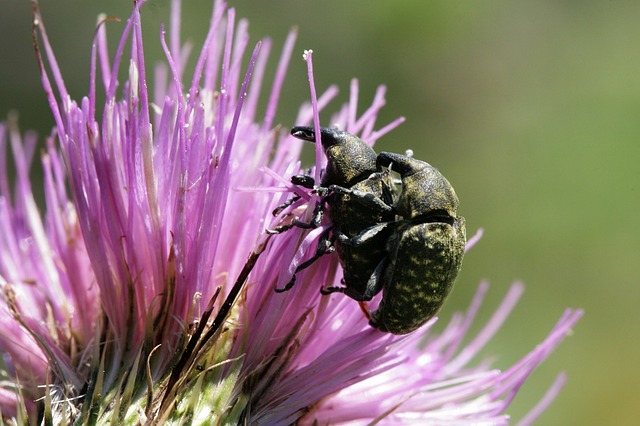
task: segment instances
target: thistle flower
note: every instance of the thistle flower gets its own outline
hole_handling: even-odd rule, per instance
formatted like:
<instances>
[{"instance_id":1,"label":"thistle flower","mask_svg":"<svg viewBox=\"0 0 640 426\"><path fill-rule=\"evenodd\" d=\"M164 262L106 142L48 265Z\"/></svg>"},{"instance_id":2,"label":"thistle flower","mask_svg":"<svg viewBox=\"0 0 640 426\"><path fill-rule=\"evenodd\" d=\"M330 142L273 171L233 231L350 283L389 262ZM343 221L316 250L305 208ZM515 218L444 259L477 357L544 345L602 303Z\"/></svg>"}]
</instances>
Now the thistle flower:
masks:
<instances>
[{"instance_id":1,"label":"thistle flower","mask_svg":"<svg viewBox=\"0 0 640 426\"><path fill-rule=\"evenodd\" d=\"M43 83L56 125L41 156L47 210L41 218L30 187L29 172L37 141L32 133L21 137L14 118L0 126L0 346L5 362L0 398L1 417L8 423L87 424L367 424L372 423L507 424L507 406L533 369L560 343L583 313L567 309L547 338L513 367L501 372L472 360L503 323L523 290L515 283L487 325L467 345L461 346L488 287L483 282L466 313L454 315L442 333L431 332L434 319L412 335L396 336L371 329L356 302L342 295L320 296L319 287L338 283L341 276L335 256L325 256L299 275L295 288L282 294L274 292L290 279L295 267L311 255L326 224L310 231L296 228L274 237L264 232L297 216L309 217L317 200L312 192L292 185L288 177L301 172L298 158L303 145L273 123L296 32L287 37L264 113L259 117L257 105L271 43L265 39L255 47L245 70L242 66L248 42L247 21L235 22L235 11L216 1L209 30L191 78L185 76L189 46L180 44L179 0L173 0L168 44L161 35L167 63L156 68L152 94L149 90L139 16L141 1L136 4L111 62L107 50L106 18L101 19L94 40L89 95L75 102L67 91L36 5L34 9L34 33ZM371 144L401 122L401 118L375 131L377 114L384 103L384 88L379 89L371 106L357 118L358 84L353 81L349 101L330 121ZM319 123L318 112L337 94L334 86L315 99L311 52L307 52L312 104L302 107L294 124ZM561 374L544 399L521 423L529 424L546 408L565 380ZM16 171L14 190L10 188L5 154L10 144ZM294 193L301 198L274 218L273 210ZM104 106L96 106L98 86L104 87ZM314 174L319 175L323 162L319 148ZM127 66L127 81L119 82L119 71Z\"/></svg>"}]
</instances>

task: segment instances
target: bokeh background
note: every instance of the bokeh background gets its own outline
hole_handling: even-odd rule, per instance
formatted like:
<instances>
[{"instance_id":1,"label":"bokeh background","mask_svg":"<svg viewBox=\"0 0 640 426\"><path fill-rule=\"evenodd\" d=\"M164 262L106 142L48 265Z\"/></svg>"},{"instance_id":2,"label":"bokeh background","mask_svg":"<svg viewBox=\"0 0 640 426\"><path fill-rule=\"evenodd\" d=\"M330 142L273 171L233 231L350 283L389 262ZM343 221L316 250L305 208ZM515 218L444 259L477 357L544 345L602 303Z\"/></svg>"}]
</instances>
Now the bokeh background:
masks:
<instances>
[{"instance_id":1,"label":"bokeh background","mask_svg":"<svg viewBox=\"0 0 640 426\"><path fill-rule=\"evenodd\" d=\"M456 287L440 315L443 320L467 306L480 280L489 279L492 287L481 318L486 321L515 279L526 283L526 293L505 326L484 352L501 369L509 366L542 340L566 307L583 307L587 313L558 351L537 370L516 399L510 411L517 420L544 392L559 371L567 371L570 382L539 423L553 425L633 425L640 416L640 255L638 217L640 195L640 2L616 0L604 1L467 1L323 0L230 1L240 16L249 18L253 42L267 35L273 37L272 70L289 27L299 26L296 55L289 70L277 121L291 127L299 105L309 97L302 49L313 49L318 91L336 82L341 88L340 102L346 101L351 77L360 78L362 106L371 100L377 84L388 85L388 105L380 116L381 125L402 114L408 121L378 143L378 149L401 151L408 149L440 169L456 187L470 235L482 226L486 236L467 256ZM12 110L20 112L20 127L48 134L53 123L39 82L30 35L30 3L26 0L3 0L0 16L0 118ZM98 12L127 19L132 1L41 0L42 13L69 89L76 99L87 92L89 51ZM151 0L143 10L148 65L161 58L158 40L160 22L167 22L169 0ZM209 0L185 0L183 34L197 45L204 37L211 4ZM109 23L110 35L119 34L122 23Z\"/></svg>"}]
</instances>

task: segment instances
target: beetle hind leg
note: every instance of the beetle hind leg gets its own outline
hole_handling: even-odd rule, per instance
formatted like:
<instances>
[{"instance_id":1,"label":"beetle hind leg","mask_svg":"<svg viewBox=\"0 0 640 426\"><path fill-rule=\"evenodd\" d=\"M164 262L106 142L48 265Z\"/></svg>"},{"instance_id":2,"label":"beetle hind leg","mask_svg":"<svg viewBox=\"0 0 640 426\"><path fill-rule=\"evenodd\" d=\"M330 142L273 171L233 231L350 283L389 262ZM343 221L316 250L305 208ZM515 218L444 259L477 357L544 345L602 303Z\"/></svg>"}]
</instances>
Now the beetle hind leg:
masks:
<instances>
[{"instance_id":1,"label":"beetle hind leg","mask_svg":"<svg viewBox=\"0 0 640 426\"><path fill-rule=\"evenodd\" d=\"M336 250L333 244L333 237L329 238L328 236L332 229L333 228L328 228L321 236L318 242L318 245L314 256L297 266L292 277L289 282L286 283L284 287L274 289L278 293L288 291L295 285L296 275L301 271L307 268L317 261L323 255L332 253Z\"/></svg>"}]
</instances>

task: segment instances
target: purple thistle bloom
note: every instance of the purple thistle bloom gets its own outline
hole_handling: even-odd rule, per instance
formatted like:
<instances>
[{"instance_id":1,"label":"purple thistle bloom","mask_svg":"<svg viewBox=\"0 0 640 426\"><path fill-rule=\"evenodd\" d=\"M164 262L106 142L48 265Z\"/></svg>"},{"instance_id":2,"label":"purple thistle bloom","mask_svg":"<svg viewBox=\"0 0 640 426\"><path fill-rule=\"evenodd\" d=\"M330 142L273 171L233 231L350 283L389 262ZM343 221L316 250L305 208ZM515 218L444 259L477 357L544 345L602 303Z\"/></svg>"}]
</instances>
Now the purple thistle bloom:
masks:
<instances>
[{"instance_id":1,"label":"purple thistle bloom","mask_svg":"<svg viewBox=\"0 0 640 426\"><path fill-rule=\"evenodd\" d=\"M174 0L168 43L161 37L168 64L155 68L153 93L149 93L137 3L127 24L112 62L108 55L105 18L98 28L93 49L89 95L78 102L69 96L37 9L33 13L43 83L56 124L42 155L47 212L40 216L30 187L29 171L36 147L34 134L20 135L14 118L0 126L0 347L4 360L0 408L4 420L18 424L41 422L135 424L153 421L175 424L368 424L373 422L431 424L507 424L507 406L533 369L564 339L583 312L567 310L544 341L507 371L491 370L487 362L473 363L474 357L500 327L522 293L523 286L515 283L487 325L467 345L461 345L489 287L483 283L465 314L455 314L441 334L430 331L434 318L416 333L398 337L371 329L356 302L343 295L320 296L319 287L339 284L341 276L336 256L326 256L299 274L295 287L289 292L275 293L290 279L295 267L312 255L321 233L331 225L326 223L310 231L297 228L272 237L265 232L296 217L309 218L318 199L311 191L290 184L289 177L301 172L298 160L303 143L272 123L296 35L292 32L286 41L263 117L256 110L271 43L267 39L257 45L244 69L248 22L235 20L234 11L216 1L210 27L192 77L184 76L189 48L180 42L180 0ZM384 88L379 89L371 106L358 118L358 84L353 81L349 101L330 122L372 144L403 121L399 119L375 131L377 113L384 104ZM293 124L319 123L318 112L338 93L332 86L316 100L310 52L307 53L312 103L303 107ZM566 378L561 374L546 396L520 424L531 424L553 399ZM12 149L16 172L12 191L6 165L7 144ZM294 193L301 198L274 218L271 212ZM96 106L98 86L104 91L104 106ZM319 143L315 176L323 167ZM128 80L117 80L121 69L128 69Z\"/></svg>"}]
</instances>

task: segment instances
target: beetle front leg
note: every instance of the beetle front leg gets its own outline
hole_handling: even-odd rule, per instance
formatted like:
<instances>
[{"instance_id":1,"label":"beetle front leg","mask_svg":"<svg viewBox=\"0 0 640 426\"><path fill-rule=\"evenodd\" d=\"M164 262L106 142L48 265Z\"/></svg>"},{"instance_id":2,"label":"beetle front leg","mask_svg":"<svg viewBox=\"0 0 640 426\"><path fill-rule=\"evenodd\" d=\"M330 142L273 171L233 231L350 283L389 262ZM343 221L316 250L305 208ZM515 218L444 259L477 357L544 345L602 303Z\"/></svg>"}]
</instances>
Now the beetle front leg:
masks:
<instances>
[{"instance_id":1,"label":"beetle front leg","mask_svg":"<svg viewBox=\"0 0 640 426\"><path fill-rule=\"evenodd\" d=\"M301 199L301 197L297 195L290 198L283 203L281 204L272 211L272 215L275 217L277 216L288 207L297 201Z\"/></svg>"},{"instance_id":2,"label":"beetle front leg","mask_svg":"<svg viewBox=\"0 0 640 426\"><path fill-rule=\"evenodd\" d=\"M295 175L291 177L291 181L294 185L301 186L308 189L314 189L315 181L313 177L308 175L301 174L299 175ZM284 209L300 199L300 196L296 195L283 203L274 209L272 213L274 217L279 215Z\"/></svg>"},{"instance_id":3,"label":"beetle front leg","mask_svg":"<svg viewBox=\"0 0 640 426\"><path fill-rule=\"evenodd\" d=\"M304 222L297 219L286 225L277 226L273 229L266 229L267 234L279 234L289 230L295 227L306 229L313 229L318 227L322 221L324 213L324 201L320 200L314 209L311 221L309 222Z\"/></svg>"}]
</instances>

